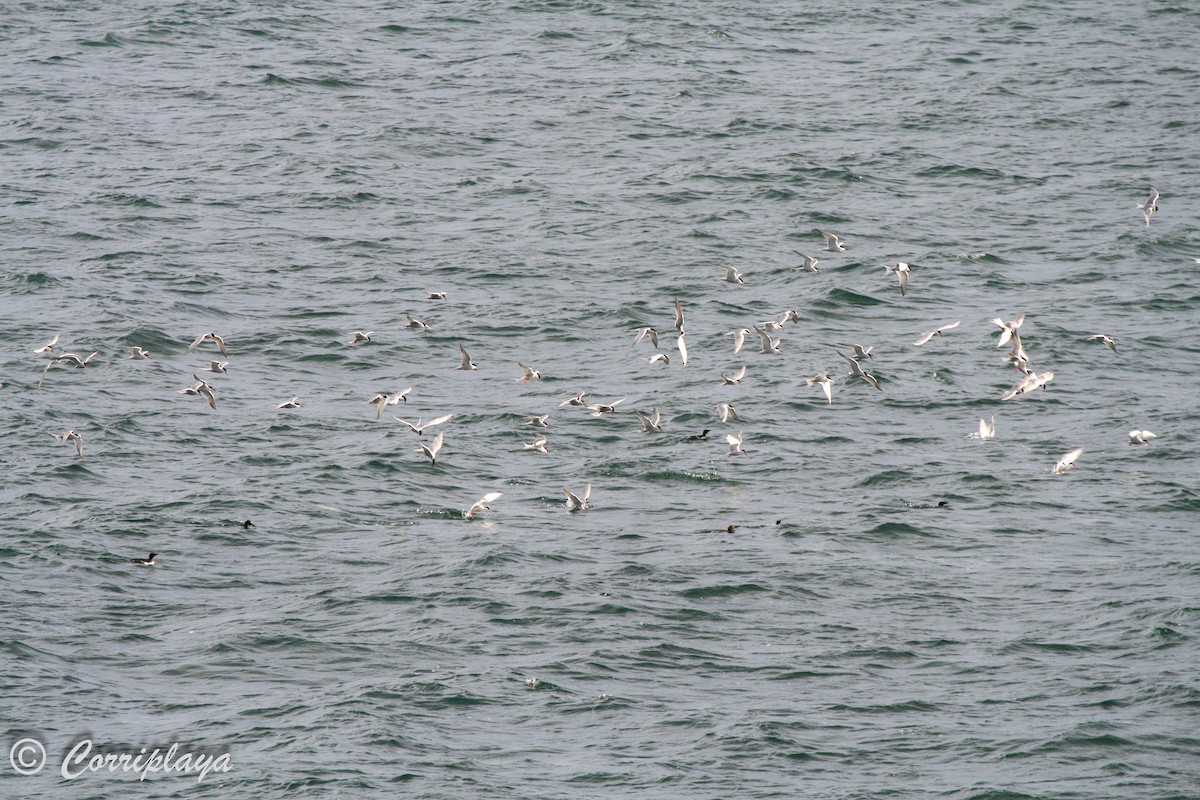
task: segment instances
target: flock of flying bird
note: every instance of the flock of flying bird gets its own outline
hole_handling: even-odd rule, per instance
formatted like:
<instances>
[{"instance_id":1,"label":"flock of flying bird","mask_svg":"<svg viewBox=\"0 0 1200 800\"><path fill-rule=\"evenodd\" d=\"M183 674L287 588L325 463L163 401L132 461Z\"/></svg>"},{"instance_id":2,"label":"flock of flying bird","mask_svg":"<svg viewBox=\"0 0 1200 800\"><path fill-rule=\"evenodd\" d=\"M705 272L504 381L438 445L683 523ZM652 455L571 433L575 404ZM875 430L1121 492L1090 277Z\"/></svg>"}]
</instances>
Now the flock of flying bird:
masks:
<instances>
[{"instance_id":1,"label":"flock of flying bird","mask_svg":"<svg viewBox=\"0 0 1200 800\"><path fill-rule=\"evenodd\" d=\"M1047 386L1054 378L1054 371L1038 372L1032 368L1020 334L1024 313L1009 321L997 317L991 321L999 328L998 349L1009 344L1008 360L1021 377L1000 399L1010 401ZM796 311L787 309L779 317L751 327L731 331L734 355L740 353L753 334L758 336L761 354L781 353L781 339L778 335L788 323L800 320ZM86 369L99 352L83 357L74 353L58 353L59 335L33 352L50 355L37 386L42 388L51 369L59 365ZM882 392L880 382L861 365L864 360L873 360L872 347L849 342L850 355L834 349L850 368L844 381L857 379ZM558 407L581 406L596 416L614 413L624 398L608 403L586 401L584 391L562 401ZM673 356L659 350L660 333L650 326L636 330L633 347L646 340L656 349L648 363L670 365ZM365 402L376 407L376 420L388 409L407 402L412 386L395 393L377 393ZM678 298L674 302L675 343L681 363L688 364L684 308ZM193 372L194 384L179 391L183 394L202 397L213 410L217 410L217 393L210 383ZM912 268L906 262L884 265L888 275L895 275L901 296L907 295ZM391 415L420 438L427 429L447 423L455 415L447 414L425 421L413 422ZM466 520L493 510L489 505L503 496L496 490L486 494L461 513ZM589 509L590 483L578 494L563 486L567 511ZM644 433L661 432L661 411L654 405L649 414L634 410ZM200 334L187 349L188 354L211 341L223 357L229 355L224 339L212 331ZM806 380L808 386L819 386L828 404L832 404L835 379L824 371ZM1061 476L1073 468L1085 449L1075 448L1061 456L1050 472ZM445 440L441 431L430 443L418 442L422 455L434 465ZM962 324L960 319L928 331L911 344L920 347ZM1158 209L1159 194L1152 186L1147 201L1138 204L1147 226ZM52 435L60 442L73 444L79 457L84 456L84 438L74 430ZM825 240L827 253L847 252L844 240L832 232L817 230ZM970 436L983 440L995 438L995 417L979 420L978 431ZM726 434L727 456L744 455L743 436ZM721 385L739 385L747 373L745 364L736 371L720 373ZM721 422L740 421L737 410L728 402L716 406ZM1129 444L1147 445L1157 435L1147 430L1130 430ZM547 438L540 432L522 448L536 453L547 453ZM478 371L479 367L460 343L458 370ZM818 258L796 251L803 260L799 270L818 273ZM745 285L743 273L733 266L724 266L726 282ZM522 374L518 381L542 380L541 372L518 361ZM1117 341L1102 332L1088 337L1116 352ZM349 345L371 344L373 332L355 331ZM549 428L548 414L529 417L526 423L535 428ZM428 332L430 326L406 312L407 327ZM209 373L227 374L228 361L210 360ZM298 396L275 405L280 411L302 407ZM128 358L140 361L151 358L150 352L135 346ZM134 564L155 565L155 552L145 559L131 559ZM707 440L710 429L688 436L692 440ZM446 300L445 292L431 292L430 300Z\"/></svg>"}]
</instances>

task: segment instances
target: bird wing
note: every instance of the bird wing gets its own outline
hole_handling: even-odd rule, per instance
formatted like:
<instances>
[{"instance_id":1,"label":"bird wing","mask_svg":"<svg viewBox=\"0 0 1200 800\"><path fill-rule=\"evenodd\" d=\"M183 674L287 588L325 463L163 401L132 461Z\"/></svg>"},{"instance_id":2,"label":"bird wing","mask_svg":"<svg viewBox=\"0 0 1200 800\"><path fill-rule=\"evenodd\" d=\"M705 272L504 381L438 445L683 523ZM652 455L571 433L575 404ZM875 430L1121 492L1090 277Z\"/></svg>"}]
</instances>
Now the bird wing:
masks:
<instances>
[{"instance_id":1,"label":"bird wing","mask_svg":"<svg viewBox=\"0 0 1200 800\"><path fill-rule=\"evenodd\" d=\"M418 426L417 430L423 430L446 422L454 416L453 412L436 418L430 421Z\"/></svg>"}]
</instances>

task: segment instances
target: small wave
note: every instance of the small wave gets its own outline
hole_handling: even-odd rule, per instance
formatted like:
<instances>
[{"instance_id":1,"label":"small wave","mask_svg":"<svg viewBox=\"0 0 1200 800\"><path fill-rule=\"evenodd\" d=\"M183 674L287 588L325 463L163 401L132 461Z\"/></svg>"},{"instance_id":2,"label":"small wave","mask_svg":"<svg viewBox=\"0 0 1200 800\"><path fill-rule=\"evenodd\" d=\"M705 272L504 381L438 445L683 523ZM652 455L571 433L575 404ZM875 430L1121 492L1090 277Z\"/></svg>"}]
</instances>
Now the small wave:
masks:
<instances>
[{"instance_id":1,"label":"small wave","mask_svg":"<svg viewBox=\"0 0 1200 800\"><path fill-rule=\"evenodd\" d=\"M684 590L678 593L682 597L689 599L705 599L734 596L741 594L768 591L765 587L752 583L743 584L721 584Z\"/></svg>"},{"instance_id":2,"label":"small wave","mask_svg":"<svg viewBox=\"0 0 1200 800\"><path fill-rule=\"evenodd\" d=\"M814 301L815 306L826 309L838 309L846 307L871 307L883 304L887 301L842 288L834 288L829 290L825 296Z\"/></svg>"}]
</instances>

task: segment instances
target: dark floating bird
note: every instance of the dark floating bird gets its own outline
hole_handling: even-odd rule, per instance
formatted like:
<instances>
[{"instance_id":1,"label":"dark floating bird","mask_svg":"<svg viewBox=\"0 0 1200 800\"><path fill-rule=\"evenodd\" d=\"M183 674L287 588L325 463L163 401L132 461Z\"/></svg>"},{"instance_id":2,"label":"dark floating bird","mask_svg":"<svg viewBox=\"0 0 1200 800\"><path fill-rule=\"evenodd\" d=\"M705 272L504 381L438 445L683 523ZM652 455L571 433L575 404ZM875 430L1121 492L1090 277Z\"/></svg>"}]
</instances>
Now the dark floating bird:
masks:
<instances>
[{"instance_id":1,"label":"dark floating bird","mask_svg":"<svg viewBox=\"0 0 1200 800\"><path fill-rule=\"evenodd\" d=\"M156 553L150 552L147 558L137 558L131 559L131 563L146 566L152 566L156 564Z\"/></svg>"}]
</instances>

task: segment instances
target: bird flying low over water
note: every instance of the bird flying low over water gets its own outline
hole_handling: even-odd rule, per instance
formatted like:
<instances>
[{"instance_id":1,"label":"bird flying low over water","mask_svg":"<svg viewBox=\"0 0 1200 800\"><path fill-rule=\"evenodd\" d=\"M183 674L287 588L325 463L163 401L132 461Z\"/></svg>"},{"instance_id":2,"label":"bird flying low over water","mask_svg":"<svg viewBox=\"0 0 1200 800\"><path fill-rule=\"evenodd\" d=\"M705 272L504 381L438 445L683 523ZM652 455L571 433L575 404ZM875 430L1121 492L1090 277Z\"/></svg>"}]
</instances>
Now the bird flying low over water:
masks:
<instances>
[{"instance_id":1,"label":"bird flying low over water","mask_svg":"<svg viewBox=\"0 0 1200 800\"><path fill-rule=\"evenodd\" d=\"M406 397L411 392L413 387L411 386L403 390L394 394L377 393L365 403L377 406L377 419L381 418L382 413L385 407L397 405L402 402L406 403Z\"/></svg>"},{"instance_id":2,"label":"bird flying low over water","mask_svg":"<svg viewBox=\"0 0 1200 800\"><path fill-rule=\"evenodd\" d=\"M1027 372L1029 369L1029 358L1024 348L1019 332L1014 331L1011 335L1012 346L1008 355L1009 360L1017 371Z\"/></svg>"},{"instance_id":3,"label":"bird flying low over water","mask_svg":"<svg viewBox=\"0 0 1200 800\"><path fill-rule=\"evenodd\" d=\"M737 268L730 265L723 265L726 272L724 279L727 282L740 285L744 285L745 283L741 273Z\"/></svg>"},{"instance_id":4,"label":"bird flying low over water","mask_svg":"<svg viewBox=\"0 0 1200 800\"><path fill-rule=\"evenodd\" d=\"M902 296L906 295L908 285L908 281L911 270L910 266L904 262L898 262L894 265L885 265L885 269L890 273L896 273L898 280L900 289Z\"/></svg>"},{"instance_id":5,"label":"bird flying low over water","mask_svg":"<svg viewBox=\"0 0 1200 800\"><path fill-rule=\"evenodd\" d=\"M807 380L808 386L819 385L827 398L827 404L832 404L832 388L833 382L826 373L822 372Z\"/></svg>"},{"instance_id":6,"label":"bird flying low over water","mask_svg":"<svg viewBox=\"0 0 1200 800\"><path fill-rule=\"evenodd\" d=\"M722 381L722 385L740 385L742 380L746 374L746 365L742 365L733 375L729 375L725 372L721 372L720 375Z\"/></svg>"},{"instance_id":7,"label":"bird flying low over water","mask_svg":"<svg viewBox=\"0 0 1200 800\"><path fill-rule=\"evenodd\" d=\"M832 252L844 252L848 249L844 246L844 242L837 235L827 231L818 229L818 233L826 239L826 250Z\"/></svg>"},{"instance_id":8,"label":"bird flying low over water","mask_svg":"<svg viewBox=\"0 0 1200 800\"><path fill-rule=\"evenodd\" d=\"M368 332L356 331L352 333L353 339L350 344L355 345L373 342L372 341L372 336L374 332Z\"/></svg>"},{"instance_id":9,"label":"bird flying low over water","mask_svg":"<svg viewBox=\"0 0 1200 800\"><path fill-rule=\"evenodd\" d=\"M548 454L546 436L538 435L532 443L523 443L523 450L530 450L542 454Z\"/></svg>"},{"instance_id":10,"label":"bird flying low over water","mask_svg":"<svg viewBox=\"0 0 1200 800\"><path fill-rule=\"evenodd\" d=\"M637 330L633 344L635 346L645 338L649 338L652 345L656 348L658 347L658 334L652 327L644 327Z\"/></svg>"},{"instance_id":11,"label":"bird flying low over water","mask_svg":"<svg viewBox=\"0 0 1200 800\"><path fill-rule=\"evenodd\" d=\"M227 348L223 338L212 332L208 332L202 334L196 338L194 342L188 347L186 352L190 353L206 341L211 341L215 343L222 355L228 356Z\"/></svg>"},{"instance_id":12,"label":"bird flying low over water","mask_svg":"<svg viewBox=\"0 0 1200 800\"><path fill-rule=\"evenodd\" d=\"M778 319L769 320L759 325L754 326L756 331L760 329L768 333L775 333L783 330L786 323L790 321L797 321L799 318L797 313L793 310L785 310Z\"/></svg>"},{"instance_id":13,"label":"bird flying low over water","mask_svg":"<svg viewBox=\"0 0 1200 800\"><path fill-rule=\"evenodd\" d=\"M734 354L738 354L744 345L746 337L750 335L750 329L742 328L725 334L734 338Z\"/></svg>"},{"instance_id":14,"label":"bird flying low over water","mask_svg":"<svg viewBox=\"0 0 1200 800\"><path fill-rule=\"evenodd\" d=\"M1151 217L1158 209L1157 204L1159 197L1158 191L1152 186L1150 189L1150 193L1146 202L1137 204L1137 207L1142 210L1146 225L1149 226Z\"/></svg>"},{"instance_id":15,"label":"bird flying low over water","mask_svg":"<svg viewBox=\"0 0 1200 800\"><path fill-rule=\"evenodd\" d=\"M1006 322L1001 318L997 317L992 320L993 324L999 326L1001 330L996 346L997 348L1002 347L1015 335L1023 323L1025 318L1025 314L1021 314L1012 321Z\"/></svg>"},{"instance_id":16,"label":"bird flying low over water","mask_svg":"<svg viewBox=\"0 0 1200 800\"><path fill-rule=\"evenodd\" d=\"M72 430L61 434L52 434L57 441L65 443L70 441L74 443L79 457L83 457L83 439L81 435Z\"/></svg>"},{"instance_id":17,"label":"bird flying low over water","mask_svg":"<svg viewBox=\"0 0 1200 800\"><path fill-rule=\"evenodd\" d=\"M806 272L811 272L815 273L819 271L817 267L819 261L815 258L798 251L793 251L803 259L803 264L799 269Z\"/></svg>"},{"instance_id":18,"label":"bird flying low over water","mask_svg":"<svg viewBox=\"0 0 1200 800\"><path fill-rule=\"evenodd\" d=\"M1043 387L1054 379L1054 374L1051 370L1037 375L1033 370L1028 370L1024 378L1015 385L1001 397L1001 400L1010 400L1014 398L1028 393L1040 387Z\"/></svg>"},{"instance_id":19,"label":"bird flying low over water","mask_svg":"<svg viewBox=\"0 0 1200 800\"><path fill-rule=\"evenodd\" d=\"M868 383L878 390L882 391L881 387L875 377L861 368L861 366L857 360L836 350L837 354L847 361L851 371L848 375L860 378Z\"/></svg>"},{"instance_id":20,"label":"bird flying low over water","mask_svg":"<svg viewBox=\"0 0 1200 800\"><path fill-rule=\"evenodd\" d=\"M1145 445L1149 444L1148 439L1157 438L1157 435L1147 430L1131 430L1129 433L1129 444L1138 444Z\"/></svg>"},{"instance_id":21,"label":"bird flying low over water","mask_svg":"<svg viewBox=\"0 0 1200 800\"><path fill-rule=\"evenodd\" d=\"M570 405L585 405L583 398L587 392L586 391L582 391L559 404L559 409Z\"/></svg>"},{"instance_id":22,"label":"bird flying low over water","mask_svg":"<svg viewBox=\"0 0 1200 800\"><path fill-rule=\"evenodd\" d=\"M914 342L914 346L923 346L937 336L941 336L943 332L957 328L961 324L961 320L948 324L940 327L932 331L923 334L918 340Z\"/></svg>"},{"instance_id":23,"label":"bird flying low over water","mask_svg":"<svg viewBox=\"0 0 1200 800\"><path fill-rule=\"evenodd\" d=\"M1108 347L1114 352L1117 352L1116 342L1114 339L1104 334L1096 334L1088 337L1088 341L1097 341L1102 343Z\"/></svg>"},{"instance_id":24,"label":"bird flying low over water","mask_svg":"<svg viewBox=\"0 0 1200 800\"><path fill-rule=\"evenodd\" d=\"M203 396L213 410L217 409L215 392L209 383L200 378L194 373L193 376L197 382L194 386L183 389L180 393Z\"/></svg>"},{"instance_id":25,"label":"bird flying low over water","mask_svg":"<svg viewBox=\"0 0 1200 800\"><path fill-rule=\"evenodd\" d=\"M413 432L420 436L424 430L444 423L451 419L455 415L451 413L433 419L423 424L420 417L416 423L412 423L392 415L393 419L397 420L409 428Z\"/></svg>"},{"instance_id":26,"label":"bird flying low over water","mask_svg":"<svg viewBox=\"0 0 1200 800\"><path fill-rule=\"evenodd\" d=\"M781 347L781 340L778 338L772 338L764 328L755 326L755 331L760 338L761 345L760 354L778 354L782 352Z\"/></svg>"},{"instance_id":27,"label":"bird flying low over water","mask_svg":"<svg viewBox=\"0 0 1200 800\"><path fill-rule=\"evenodd\" d=\"M716 406L721 423L725 423L730 419L739 422L741 421L737 411L733 405L728 403L721 403Z\"/></svg>"},{"instance_id":28,"label":"bird flying low over water","mask_svg":"<svg viewBox=\"0 0 1200 800\"><path fill-rule=\"evenodd\" d=\"M479 368L472 360L465 348L460 343L459 347L460 353L460 365L456 368L459 370L478 370Z\"/></svg>"},{"instance_id":29,"label":"bird flying low over water","mask_svg":"<svg viewBox=\"0 0 1200 800\"><path fill-rule=\"evenodd\" d=\"M615 413L616 406L626 400L628 396L626 396L607 404L603 403L582 403L583 406L592 411L593 415L599 417L606 413Z\"/></svg>"},{"instance_id":30,"label":"bird flying low over water","mask_svg":"<svg viewBox=\"0 0 1200 800\"><path fill-rule=\"evenodd\" d=\"M518 362L519 367L521 368L523 373L522 377L516 380L526 383L533 378L538 381L542 381L542 377L540 372L520 362Z\"/></svg>"},{"instance_id":31,"label":"bird flying low over water","mask_svg":"<svg viewBox=\"0 0 1200 800\"><path fill-rule=\"evenodd\" d=\"M652 414L648 416L639 411L635 410L635 414L643 426L643 432L662 432L660 424L661 414L657 406L652 406Z\"/></svg>"},{"instance_id":32,"label":"bird flying low over water","mask_svg":"<svg viewBox=\"0 0 1200 800\"><path fill-rule=\"evenodd\" d=\"M67 353L57 356L53 359L54 363L67 364L81 368L86 368L93 358L98 355L98 351L92 353L84 359L73 353Z\"/></svg>"},{"instance_id":33,"label":"bird flying low over water","mask_svg":"<svg viewBox=\"0 0 1200 800\"><path fill-rule=\"evenodd\" d=\"M98 355L98 351L92 353L86 358L82 358L76 354L72 353L66 353L53 357L44 370L37 386L41 388L49 370L56 365L63 364L67 364L81 368L86 368L93 358Z\"/></svg>"},{"instance_id":34,"label":"bird flying low over water","mask_svg":"<svg viewBox=\"0 0 1200 800\"><path fill-rule=\"evenodd\" d=\"M873 352L874 347L865 347L856 343L852 343L845 345L852 348L854 352L854 358L860 360L866 358L873 359L872 350Z\"/></svg>"}]
</instances>

